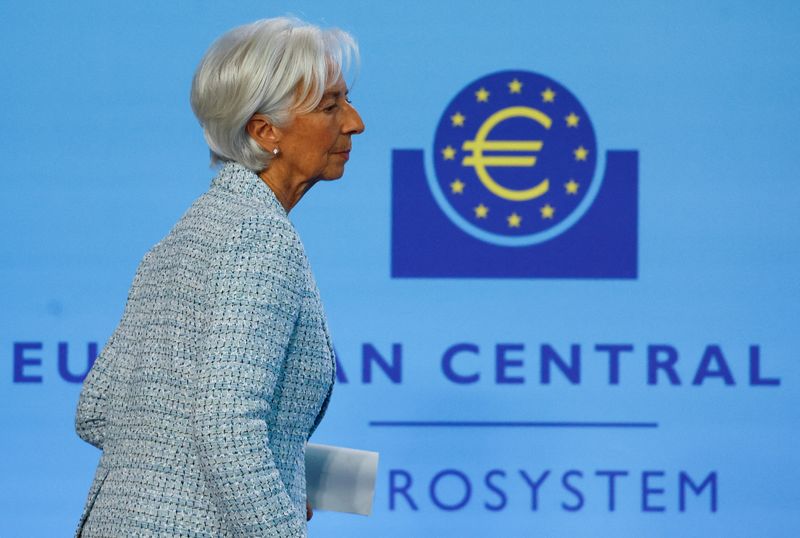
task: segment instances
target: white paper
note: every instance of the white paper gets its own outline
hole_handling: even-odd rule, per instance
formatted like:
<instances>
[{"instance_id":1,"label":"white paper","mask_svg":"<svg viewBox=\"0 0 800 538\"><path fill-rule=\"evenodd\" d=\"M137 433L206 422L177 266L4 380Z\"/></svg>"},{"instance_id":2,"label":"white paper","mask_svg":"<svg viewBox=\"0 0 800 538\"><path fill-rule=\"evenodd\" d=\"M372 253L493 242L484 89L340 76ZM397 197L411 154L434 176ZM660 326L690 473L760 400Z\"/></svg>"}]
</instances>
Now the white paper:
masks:
<instances>
[{"instance_id":1,"label":"white paper","mask_svg":"<svg viewBox=\"0 0 800 538\"><path fill-rule=\"evenodd\" d=\"M375 452L308 443L306 447L305 457L307 498L314 509L369 515L372 509L379 454Z\"/></svg>"}]
</instances>

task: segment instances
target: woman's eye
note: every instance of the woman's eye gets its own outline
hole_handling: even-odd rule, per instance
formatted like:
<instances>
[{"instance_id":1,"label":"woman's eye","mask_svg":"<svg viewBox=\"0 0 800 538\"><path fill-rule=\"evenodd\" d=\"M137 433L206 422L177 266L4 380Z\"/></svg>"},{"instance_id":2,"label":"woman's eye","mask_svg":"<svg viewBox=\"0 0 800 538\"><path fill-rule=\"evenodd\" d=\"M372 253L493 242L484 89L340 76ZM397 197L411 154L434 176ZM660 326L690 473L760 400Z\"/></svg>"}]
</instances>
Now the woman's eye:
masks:
<instances>
[{"instance_id":1,"label":"woman's eye","mask_svg":"<svg viewBox=\"0 0 800 538\"><path fill-rule=\"evenodd\" d=\"M337 107L338 105L334 103L323 108L323 111L326 112L330 112L334 111Z\"/></svg>"}]
</instances>

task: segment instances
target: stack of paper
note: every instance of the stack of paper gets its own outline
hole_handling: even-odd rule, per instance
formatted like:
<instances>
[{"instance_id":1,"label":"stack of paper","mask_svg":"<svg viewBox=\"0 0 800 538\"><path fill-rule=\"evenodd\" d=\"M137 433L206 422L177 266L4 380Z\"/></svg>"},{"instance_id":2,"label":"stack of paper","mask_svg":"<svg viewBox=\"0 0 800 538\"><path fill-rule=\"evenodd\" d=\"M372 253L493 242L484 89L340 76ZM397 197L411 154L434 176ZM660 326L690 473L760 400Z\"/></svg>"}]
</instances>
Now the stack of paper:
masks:
<instances>
[{"instance_id":1,"label":"stack of paper","mask_svg":"<svg viewBox=\"0 0 800 538\"><path fill-rule=\"evenodd\" d=\"M377 472L378 452L373 452L325 445L307 444L305 457L307 498L313 509L325 510L367 515L371 514Z\"/></svg>"}]
</instances>

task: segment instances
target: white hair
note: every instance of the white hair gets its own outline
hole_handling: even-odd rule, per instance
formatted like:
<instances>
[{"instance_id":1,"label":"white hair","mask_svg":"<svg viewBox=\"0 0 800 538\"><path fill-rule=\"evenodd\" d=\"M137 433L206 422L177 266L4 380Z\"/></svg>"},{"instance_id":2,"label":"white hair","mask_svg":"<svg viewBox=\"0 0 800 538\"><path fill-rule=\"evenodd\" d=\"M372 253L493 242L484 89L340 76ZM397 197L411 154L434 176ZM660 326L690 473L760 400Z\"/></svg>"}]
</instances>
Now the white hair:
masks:
<instances>
[{"instance_id":1,"label":"white hair","mask_svg":"<svg viewBox=\"0 0 800 538\"><path fill-rule=\"evenodd\" d=\"M358 59L358 47L350 34L338 29L322 29L293 18L282 17L261 20L229 30L214 42L204 56L195 72L191 92L191 106L203 129L212 157L212 164L221 161L236 161L257 172L266 169L273 154L258 145L248 134L246 126L253 114L264 114L269 122L279 127L287 124L295 113L307 113L318 107L326 88L337 81Z\"/></svg>"}]
</instances>

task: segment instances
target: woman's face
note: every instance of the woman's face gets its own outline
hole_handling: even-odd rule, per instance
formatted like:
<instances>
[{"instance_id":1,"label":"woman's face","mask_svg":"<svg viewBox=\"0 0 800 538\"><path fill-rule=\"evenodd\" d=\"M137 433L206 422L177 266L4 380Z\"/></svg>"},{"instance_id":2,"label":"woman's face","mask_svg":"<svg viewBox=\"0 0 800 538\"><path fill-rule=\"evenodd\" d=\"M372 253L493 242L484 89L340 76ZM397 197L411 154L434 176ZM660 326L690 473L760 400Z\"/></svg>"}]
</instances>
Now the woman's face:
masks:
<instances>
[{"instance_id":1,"label":"woman's face","mask_svg":"<svg viewBox=\"0 0 800 538\"><path fill-rule=\"evenodd\" d=\"M363 132L364 124L359 114L348 100L346 86L341 79L326 90L317 108L311 112L295 116L288 125L280 129L280 136L277 142L281 154L271 164L278 165L291 177L298 177L310 180L331 180L340 178L343 174L345 164L349 158L352 135Z\"/></svg>"}]
</instances>

